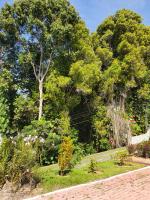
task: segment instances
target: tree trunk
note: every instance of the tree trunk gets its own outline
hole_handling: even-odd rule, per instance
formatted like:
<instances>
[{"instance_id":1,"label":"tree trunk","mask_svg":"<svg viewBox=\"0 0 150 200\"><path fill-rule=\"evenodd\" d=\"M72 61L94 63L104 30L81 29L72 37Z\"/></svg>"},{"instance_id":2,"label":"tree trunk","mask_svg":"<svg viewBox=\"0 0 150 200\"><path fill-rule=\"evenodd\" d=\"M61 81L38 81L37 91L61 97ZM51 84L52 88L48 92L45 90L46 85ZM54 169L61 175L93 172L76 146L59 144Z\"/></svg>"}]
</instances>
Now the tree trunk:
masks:
<instances>
[{"instance_id":1,"label":"tree trunk","mask_svg":"<svg viewBox=\"0 0 150 200\"><path fill-rule=\"evenodd\" d=\"M132 140L132 134L130 126L130 123L128 119L127 127L128 126L127 139L127 145L130 145Z\"/></svg>"},{"instance_id":2,"label":"tree trunk","mask_svg":"<svg viewBox=\"0 0 150 200\"><path fill-rule=\"evenodd\" d=\"M39 115L38 120L40 120L42 116L43 112L43 80L40 80L39 83Z\"/></svg>"},{"instance_id":3,"label":"tree trunk","mask_svg":"<svg viewBox=\"0 0 150 200\"><path fill-rule=\"evenodd\" d=\"M125 112L125 104L126 98L127 96L126 91L120 95L120 101L119 102L120 106L120 110L123 112Z\"/></svg>"},{"instance_id":4,"label":"tree trunk","mask_svg":"<svg viewBox=\"0 0 150 200\"><path fill-rule=\"evenodd\" d=\"M117 113L115 111L114 113L114 123L113 121L114 125L114 133L116 145L117 148L121 147L120 146L120 132L119 134L120 129L119 124L120 126L119 121L119 117Z\"/></svg>"}]
</instances>

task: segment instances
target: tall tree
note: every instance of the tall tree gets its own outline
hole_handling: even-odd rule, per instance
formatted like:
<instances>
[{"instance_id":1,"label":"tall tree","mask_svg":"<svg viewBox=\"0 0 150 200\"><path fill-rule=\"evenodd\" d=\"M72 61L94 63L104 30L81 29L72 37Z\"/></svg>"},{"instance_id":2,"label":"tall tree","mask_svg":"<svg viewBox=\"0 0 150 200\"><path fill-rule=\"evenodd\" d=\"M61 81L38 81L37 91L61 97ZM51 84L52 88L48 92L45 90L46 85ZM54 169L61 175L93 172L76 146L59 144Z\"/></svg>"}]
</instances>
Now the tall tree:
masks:
<instances>
[{"instance_id":1,"label":"tall tree","mask_svg":"<svg viewBox=\"0 0 150 200\"><path fill-rule=\"evenodd\" d=\"M32 66L33 68L34 75L38 82L39 94L39 110L38 119L40 120L43 114L43 86L46 75L50 72L50 67L52 67L55 62L57 57L57 63L59 60L61 56L62 58L62 53L71 51L70 46L71 36L74 25L78 22L79 18L75 10L70 4L67 0L61 0L57 1L51 0L44 1L36 0L17 0L12 7L12 12L11 17L15 22L18 28L18 40L15 44L19 46L18 47L19 64L21 68L23 65L27 66ZM19 75L19 68L18 73Z\"/></svg>"},{"instance_id":2,"label":"tall tree","mask_svg":"<svg viewBox=\"0 0 150 200\"><path fill-rule=\"evenodd\" d=\"M99 26L97 30L97 34L93 36L95 43L95 51L97 55L102 62L102 68L103 72L102 79L102 83L101 87L103 92L102 93L105 97L105 101L110 105L109 108L111 115L113 122L115 137L119 137L120 139L116 139L118 147L121 143L120 138L127 137L124 133L126 132L129 137L130 131L129 121L126 120L125 113L128 113L128 106L127 102L133 90L138 94L142 88L147 79L147 74L149 74L148 66L143 57L142 48L147 48L150 41L148 42L149 38L147 36L147 45L144 41L144 37L139 38L139 33L144 36L144 29L148 29L141 24L142 21L140 16L136 13L132 11L123 9L123 10L118 11L115 15L108 18ZM118 119L122 119L118 124Z\"/></svg>"}]
</instances>

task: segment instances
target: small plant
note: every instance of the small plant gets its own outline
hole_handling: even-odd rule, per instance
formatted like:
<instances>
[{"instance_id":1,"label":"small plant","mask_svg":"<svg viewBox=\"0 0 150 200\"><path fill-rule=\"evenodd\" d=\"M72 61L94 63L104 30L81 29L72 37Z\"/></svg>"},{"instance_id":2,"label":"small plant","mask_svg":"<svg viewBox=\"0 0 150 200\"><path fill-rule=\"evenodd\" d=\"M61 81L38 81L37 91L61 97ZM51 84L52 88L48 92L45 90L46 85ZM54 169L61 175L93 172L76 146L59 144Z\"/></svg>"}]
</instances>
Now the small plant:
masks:
<instances>
[{"instance_id":1,"label":"small plant","mask_svg":"<svg viewBox=\"0 0 150 200\"><path fill-rule=\"evenodd\" d=\"M58 162L60 170L60 175L62 176L64 175L71 170L72 164L71 166L71 161L73 157L73 143L71 138L69 137L64 137L62 143L61 142L58 158Z\"/></svg>"},{"instance_id":2,"label":"small plant","mask_svg":"<svg viewBox=\"0 0 150 200\"><path fill-rule=\"evenodd\" d=\"M96 160L92 159L91 159L88 169L90 170L87 172L92 173L96 173L98 166L97 167L98 164Z\"/></svg>"},{"instance_id":3,"label":"small plant","mask_svg":"<svg viewBox=\"0 0 150 200\"><path fill-rule=\"evenodd\" d=\"M127 161L128 153L125 151L120 151L122 152L117 152L114 158L115 163L121 166L125 165L126 161Z\"/></svg>"}]
</instances>

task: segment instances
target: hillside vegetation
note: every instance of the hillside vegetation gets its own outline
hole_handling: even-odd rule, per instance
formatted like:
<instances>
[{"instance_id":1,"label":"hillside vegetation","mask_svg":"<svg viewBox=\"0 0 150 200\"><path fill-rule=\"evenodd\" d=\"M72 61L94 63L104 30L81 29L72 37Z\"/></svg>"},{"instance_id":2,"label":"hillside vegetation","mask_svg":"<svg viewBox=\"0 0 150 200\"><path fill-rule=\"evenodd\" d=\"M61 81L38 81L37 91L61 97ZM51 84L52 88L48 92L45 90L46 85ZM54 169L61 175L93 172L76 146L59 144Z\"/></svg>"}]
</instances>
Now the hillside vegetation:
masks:
<instances>
[{"instance_id":1,"label":"hillside vegetation","mask_svg":"<svg viewBox=\"0 0 150 200\"><path fill-rule=\"evenodd\" d=\"M6 181L4 177L7 176L12 182L23 183L22 177L26 174L28 168L32 168L36 165L44 166L58 162L62 176L66 170L70 170L83 156L127 145L130 141L133 135L138 135L146 132L150 119L150 27L143 24L141 16L133 11L125 9L119 10L113 15L105 19L97 28L96 32L90 33L84 22L81 18L78 13L68 0L49 0L45 1L37 0L16 0L12 5L6 4L0 11L0 133L3 139L1 150L0 163L0 177L2 184ZM26 151L31 152L31 156L27 156ZM12 172L17 173L12 177Z\"/></svg>"}]
</instances>

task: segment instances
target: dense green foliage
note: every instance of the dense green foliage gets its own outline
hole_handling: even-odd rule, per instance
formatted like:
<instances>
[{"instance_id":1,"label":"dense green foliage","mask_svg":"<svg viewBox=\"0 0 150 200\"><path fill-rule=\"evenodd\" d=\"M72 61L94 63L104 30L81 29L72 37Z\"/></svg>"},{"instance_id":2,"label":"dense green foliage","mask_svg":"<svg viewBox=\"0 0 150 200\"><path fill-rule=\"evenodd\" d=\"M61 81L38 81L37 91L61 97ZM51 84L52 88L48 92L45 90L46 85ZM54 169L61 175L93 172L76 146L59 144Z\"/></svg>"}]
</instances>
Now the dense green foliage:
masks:
<instances>
[{"instance_id":1,"label":"dense green foliage","mask_svg":"<svg viewBox=\"0 0 150 200\"><path fill-rule=\"evenodd\" d=\"M16 141L11 139L12 138L8 139L4 138L3 142L0 149L0 188L6 181L7 180L14 184L18 187L22 186L23 184L28 183L30 182L32 178L32 174L31 170L34 165L35 167L36 155L35 157L36 153L35 150L34 152L30 144L25 143L22 139L20 139Z\"/></svg>"},{"instance_id":2,"label":"dense green foliage","mask_svg":"<svg viewBox=\"0 0 150 200\"><path fill-rule=\"evenodd\" d=\"M150 27L142 24L141 16L134 12L129 10L120 10L114 15L107 18L103 23L99 25L96 32L91 34L72 5L66 0L49 0L45 1L37 0L17 0L12 6L6 4L0 11L0 133L7 137L20 135L31 143L37 154L36 160L42 165L45 165L56 162L58 158L59 147L63 137L70 137L73 143L74 148L73 153L76 157L74 163L85 153L89 153L102 151L119 146L126 145L129 141L132 135L140 134L146 131L150 120L150 108L149 104L150 100Z\"/></svg>"},{"instance_id":3,"label":"dense green foliage","mask_svg":"<svg viewBox=\"0 0 150 200\"><path fill-rule=\"evenodd\" d=\"M109 17L98 27L97 32L93 37L94 43L94 47L96 54L102 62L102 76L100 86L100 92L103 96L104 101L107 106L109 111L109 115L112 121L114 136L117 142L117 146L124 143L125 135L130 136L132 131L132 134L138 134L145 131L148 122L149 118L148 114L150 85L149 78L150 73L149 68L150 67L148 62L149 56L150 34L150 28L143 25L141 22L142 21L140 16L132 11L128 10L120 10L113 16ZM135 123L130 124L127 122L130 116L134 116Z\"/></svg>"}]
</instances>

